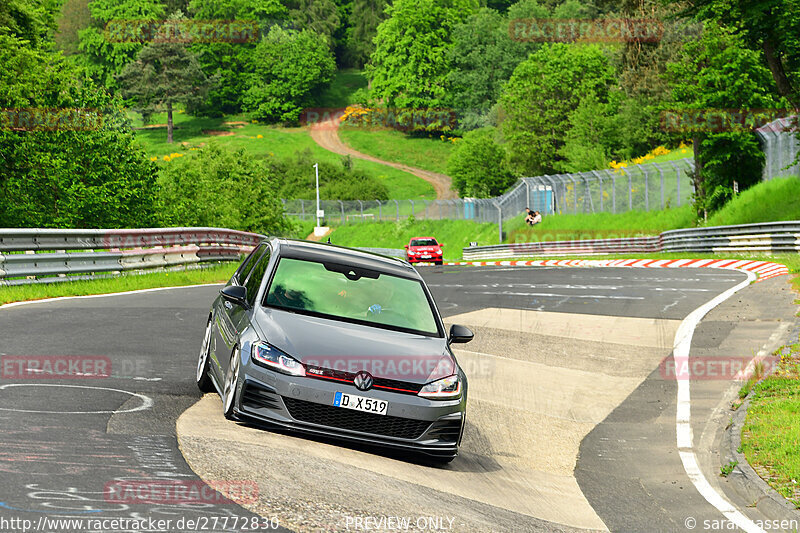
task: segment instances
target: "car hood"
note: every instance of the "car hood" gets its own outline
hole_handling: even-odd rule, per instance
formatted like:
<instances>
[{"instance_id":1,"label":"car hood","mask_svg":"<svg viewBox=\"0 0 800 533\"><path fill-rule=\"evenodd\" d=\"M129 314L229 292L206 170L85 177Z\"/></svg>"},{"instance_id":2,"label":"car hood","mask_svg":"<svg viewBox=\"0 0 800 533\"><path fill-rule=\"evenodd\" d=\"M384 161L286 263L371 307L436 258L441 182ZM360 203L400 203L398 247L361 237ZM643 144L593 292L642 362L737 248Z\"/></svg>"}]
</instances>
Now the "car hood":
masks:
<instances>
[{"instance_id":1,"label":"car hood","mask_svg":"<svg viewBox=\"0 0 800 533\"><path fill-rule=\"evenodd\" d=\"M355 374L360 371L367 371L375 377L421 384L455 373L455 362L449 352L445 338L436 338L304 315L270 308L259 308L255 315L255 323L262 339L303 363L308 367L317 367Z\"/></svg>"},{"instance_id":2,"label":"car hood","mask_svg":"<svg viewBox=\"0 0 800 533\"><path fill-rule=\"evenodd\" d=\"M437 252L437 254L440 250L441 249L437 246L413 246L409 247L410 250L416 252Z\"/></svg>"}]
</instances>

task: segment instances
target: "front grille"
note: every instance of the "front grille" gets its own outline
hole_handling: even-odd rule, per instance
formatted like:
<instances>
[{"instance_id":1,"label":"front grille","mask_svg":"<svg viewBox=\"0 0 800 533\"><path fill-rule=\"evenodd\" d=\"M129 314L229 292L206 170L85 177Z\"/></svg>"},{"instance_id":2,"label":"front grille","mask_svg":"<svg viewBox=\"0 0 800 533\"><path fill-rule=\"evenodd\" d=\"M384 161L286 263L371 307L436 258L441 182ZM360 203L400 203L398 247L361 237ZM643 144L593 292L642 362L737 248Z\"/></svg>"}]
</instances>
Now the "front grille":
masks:
<instances>
[{"instance_id":1,"label":"front grille","mask_svg":"<svg viewBox=\"0 0 800 533\"><path fill-rule=\"evenodd\" d=\"M310 365L306 365L307 373L307 377L322 379L327 379L354 386L353 381L356 376L356 372L349 372ZM373 387L399 393L416 395L421 390L423 385L417 383L378 377L374 377L374 382Z\"/></svg>"},{"instance_id":2,"label":"front grille","mask_svg":"<svg viewBox=\"0 0 800 533\"><path fill-rule=\"evenodd\" d=\"M263 408L274 409L280 409L279 396L251 382L247 381L243 389L242 400L242 406L255 409Z\"/></svg>"},{"instance_id":3,"label":"front grille","mask_svg":"<svg viewBox=\"0 0 800 533\"><path fill-rule=\"evenodd\" d=\"M432 422L361 412L329 405L314 403L287 397L283 397L286 407L293 418L300 421L319 425L359 432L406 439L416 439L420 437Z\"/></svg>"}]
</instances>

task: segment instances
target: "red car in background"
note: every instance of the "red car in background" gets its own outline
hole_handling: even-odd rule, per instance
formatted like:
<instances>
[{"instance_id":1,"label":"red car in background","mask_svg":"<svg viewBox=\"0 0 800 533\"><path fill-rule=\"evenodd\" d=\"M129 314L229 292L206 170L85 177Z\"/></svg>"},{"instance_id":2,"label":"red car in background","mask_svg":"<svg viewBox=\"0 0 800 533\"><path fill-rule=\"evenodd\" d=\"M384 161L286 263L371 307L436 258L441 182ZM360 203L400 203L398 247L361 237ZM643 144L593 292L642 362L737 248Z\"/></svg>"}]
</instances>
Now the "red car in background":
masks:
<instances>
[{"instance_id":1,"label":"red car in background","mask_svg":"<svg viewBox=\"0 0 800 533\"><path fill-rule=\"evenodd\" d=\"M436 239L432 237L415 237L410 240L409 244L405 245L406 253L406 260L410 263L432 262L441 266L443 262L442 244L438 243Z\"/></svg>"}]
</instances>

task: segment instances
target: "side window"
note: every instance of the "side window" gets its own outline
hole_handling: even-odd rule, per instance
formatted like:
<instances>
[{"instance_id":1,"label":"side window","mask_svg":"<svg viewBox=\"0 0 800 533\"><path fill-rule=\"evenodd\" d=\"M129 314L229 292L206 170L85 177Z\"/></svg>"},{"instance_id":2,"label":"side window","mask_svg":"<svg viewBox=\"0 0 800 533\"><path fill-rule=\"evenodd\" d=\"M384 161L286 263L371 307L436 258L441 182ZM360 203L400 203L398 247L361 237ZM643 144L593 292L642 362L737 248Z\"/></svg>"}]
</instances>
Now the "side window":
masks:
<instances>
[{"instance_id":1,"label":"side window","mask_svg":"<svg viewBox=\"0 0 800 533\"><path fill-rule=\"evenodd\" d=\"M258 290L267 268L271 255L269 247L267 245L264 251L258 259L251 271L248 278L244 284L247 290L247 300L251 307L254 305Z\"/></svg>"},{"instance_id":2,"label":"side window","mask_svg":"<svg viewBox=\"0 0 800 533\"><path fill-rule=\"evenodd\" d=\"M249 273L254 266L260 254L262 254L267 245L266 244L262 244L253 250L244 261L235 274L236 280L241 286L246 279Z\"/></svg>"}]
</instances>

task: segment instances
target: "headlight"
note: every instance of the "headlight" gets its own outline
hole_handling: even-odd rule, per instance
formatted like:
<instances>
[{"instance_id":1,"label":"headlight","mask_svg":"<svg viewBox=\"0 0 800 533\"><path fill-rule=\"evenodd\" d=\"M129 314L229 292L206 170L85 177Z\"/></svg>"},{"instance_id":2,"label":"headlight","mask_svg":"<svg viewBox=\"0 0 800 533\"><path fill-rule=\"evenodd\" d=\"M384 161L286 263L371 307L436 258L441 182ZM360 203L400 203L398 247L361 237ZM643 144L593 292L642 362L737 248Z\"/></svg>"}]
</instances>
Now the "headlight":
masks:
<instances>
[{"instance_id":1,"label":"headlight","mask_svg":"<svg viewBox=\"0 0 800 533\"><path fill-rule=\"evenodd\" d=\"M461 396L461 387L460 378L455 375L426 384L417 395L431 399L454 399Z\"/></svg>"},{"instance_id":2,"label":"headlight","mask_svg":"<svg viewBox=\"0 0 800 533\"><path fill-rule=\"evenodd\" d=\"M408 249L408 254L411 255L415 255L416 253L415 251L409 250Z\"/></svg>"},{"instance_id":3,"label":"headlight","mask_svg":"<svg viewBox=\"0 0 800 533\"><path fill-rule=\"evenodd\" d=\"M267 343L258 343L253 345L251 357L254 362L280 372L296 376L306 376L305 368L300 362Z\"/></svg>"}]
</instances>

